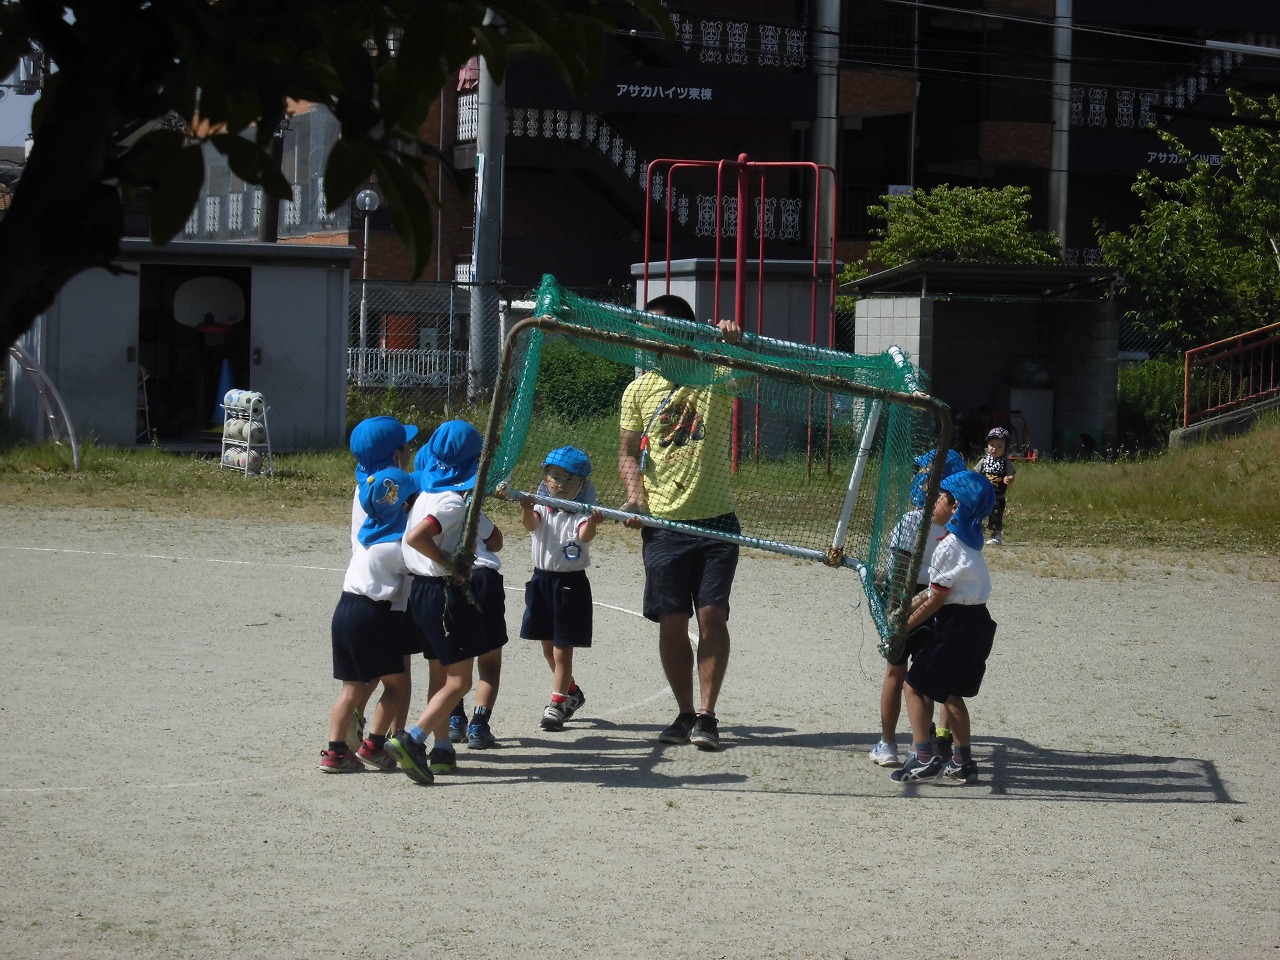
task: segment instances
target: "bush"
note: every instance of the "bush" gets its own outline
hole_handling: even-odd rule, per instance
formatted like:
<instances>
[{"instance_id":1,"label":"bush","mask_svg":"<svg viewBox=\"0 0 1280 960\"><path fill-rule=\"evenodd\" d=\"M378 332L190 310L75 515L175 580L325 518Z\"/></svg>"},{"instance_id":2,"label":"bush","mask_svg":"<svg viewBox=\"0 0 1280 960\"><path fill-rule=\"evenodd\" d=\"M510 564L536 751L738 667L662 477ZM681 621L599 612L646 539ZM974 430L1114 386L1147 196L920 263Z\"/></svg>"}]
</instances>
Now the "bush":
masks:
<instances>
[{"instance_id":1,"label":"bush","mask_svg":"<svg viewBox=\"0 0 1280 960\"><path fill-rule=\"evenodd\" d=\"M1117 403L1117 432L1120 449L1132 452L1145 452L1162 449L1167 446L1169 432L1181 425L1184 385L1184 368L1181 359L1152 359L1137 365L1120 367Z\"/></svg>"},{"instance_id":2,"label":"bush","mask_svg":"<svg viewBox=\"0 0 1280 960\"><path fill-rule=\"evenodd\" d=\"M633 370L584 352L556 337L548 337L544 343L537 388L537 409L541 415L570 423L611 414L616 414L623 390L633 377Z\"/></svg>"}]
</instances>

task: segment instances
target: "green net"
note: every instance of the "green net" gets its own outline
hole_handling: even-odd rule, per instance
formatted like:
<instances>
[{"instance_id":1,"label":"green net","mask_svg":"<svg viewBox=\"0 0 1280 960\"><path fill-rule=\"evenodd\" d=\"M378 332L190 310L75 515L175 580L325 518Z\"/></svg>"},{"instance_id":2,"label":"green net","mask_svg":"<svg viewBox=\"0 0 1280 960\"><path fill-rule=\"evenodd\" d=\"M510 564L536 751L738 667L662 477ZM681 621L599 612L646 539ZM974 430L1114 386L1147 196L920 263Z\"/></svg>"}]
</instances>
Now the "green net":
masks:
<instances>
[{"instance_id":1,"label":"green net","mask_svg":"<svg viewBox=\"0 0 1280 960\"><path fill-rule=\"evenodd\" d=\"M882 638L900 633L902 600L909 595L927 524L905 542L893 543L894 531L908 510L916 456L950 439L945 405L924 394L923 373L896 350L869 357L747 334L736 344L725 343L716 325L676 319L579 297L547 275L537 292L533 317L511 329L501 367L481 470L486 495L503 485L521 491L537 490L546 453L567 444L585 451L593 463L591 478L607 517L641 516L641 521L856 571L866 593L870 613ZM644 500L636 504L622 475L629 461L643 478Z\"/></svg>"}]
</instances>

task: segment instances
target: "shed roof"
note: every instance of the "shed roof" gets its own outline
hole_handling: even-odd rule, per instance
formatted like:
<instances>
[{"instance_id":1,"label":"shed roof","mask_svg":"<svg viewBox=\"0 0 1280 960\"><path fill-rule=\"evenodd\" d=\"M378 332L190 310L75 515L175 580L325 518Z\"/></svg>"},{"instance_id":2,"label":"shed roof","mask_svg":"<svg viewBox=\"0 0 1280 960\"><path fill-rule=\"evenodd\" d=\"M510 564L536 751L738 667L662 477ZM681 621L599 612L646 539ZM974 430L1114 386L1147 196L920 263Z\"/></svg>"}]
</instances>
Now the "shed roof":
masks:
<instances>
[{"instance_id":1,"label":"shed roof","mask_svg":"<svg viewBox=\"0 0 1280 960\"><path fill-rule=\"evenodd\" d=\"M1100 300L1110 296L1118 271L1108 266L1082 266L996 265L989 264L914 261L841 285L840 293L868 296L910 295L924 297L945 297L1038 300L1053 298L1066 299Z\"/></svg>"}]
</instances>

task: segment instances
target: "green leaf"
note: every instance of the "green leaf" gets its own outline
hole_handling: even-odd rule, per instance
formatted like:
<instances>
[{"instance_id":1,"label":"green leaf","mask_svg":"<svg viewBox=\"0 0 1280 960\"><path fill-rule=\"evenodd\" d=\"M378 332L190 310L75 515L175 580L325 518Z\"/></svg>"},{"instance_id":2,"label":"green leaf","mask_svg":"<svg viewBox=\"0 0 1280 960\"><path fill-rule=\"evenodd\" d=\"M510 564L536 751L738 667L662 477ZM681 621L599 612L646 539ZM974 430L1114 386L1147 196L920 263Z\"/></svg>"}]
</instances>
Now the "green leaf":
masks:
<instances>
[{"instance_id":1,"label":"green leaf","mask_svg":"<svg viewBox=\"0 0 1280 960\"><path fill-rule=\"evenodd\" d=\"M332 212L368 181L375 167L375 154L365 143L344 139L338 141L331 150L326 162L324 180L326 209Z\"/></svg>"}]
</instances>

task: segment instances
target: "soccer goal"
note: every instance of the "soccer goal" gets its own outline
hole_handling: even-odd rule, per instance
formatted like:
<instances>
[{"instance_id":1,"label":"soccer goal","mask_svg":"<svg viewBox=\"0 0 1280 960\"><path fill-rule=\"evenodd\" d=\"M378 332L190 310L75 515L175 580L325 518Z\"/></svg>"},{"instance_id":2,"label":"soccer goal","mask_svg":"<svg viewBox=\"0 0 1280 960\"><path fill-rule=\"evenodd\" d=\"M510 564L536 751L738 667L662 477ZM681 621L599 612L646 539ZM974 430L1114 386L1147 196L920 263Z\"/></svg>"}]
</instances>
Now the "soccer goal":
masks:
<instances>
[{"instance_id":1,"label":"soccer goal","mask_svg":"<svg viewBox=\"0 0 1280 960\"><path fill-rule=\"evenodd\" d=\"M712 324L682 320L577 296L547 275L537 292L533 314L507 331L464 544L473 544L480 503L495 491L536 491L546 452L570 443L591 457L600 510L607 518L665 527L815 562L828 569L852 571L859 579L885 652L904 634L906 599L916 578L928 524L916 524L909 545L891 543L894 530L908 510L917 454L949 446L951 425L946 405L925 393L921 372L896 348L871 357L746 333L737 344L726 343ZM677 491L691 476L679 470L685 458L714 475L696 478L715 504L731 503L741 530L679 518L708 516L695 504L645 511L622 509L627 496L619 475L619 415L627 385L647 376L651 413L631 425L642 432L641 470L652 451L676 467L668 487ZM944 458L938 458L926 485L926 511L936 498ZM589 368L591 390L574 389L573 371ZM570 511L590 507L537 495L539 502ZM818 578L813 589L832 589Z\"/></svg>"}]
</instances>

